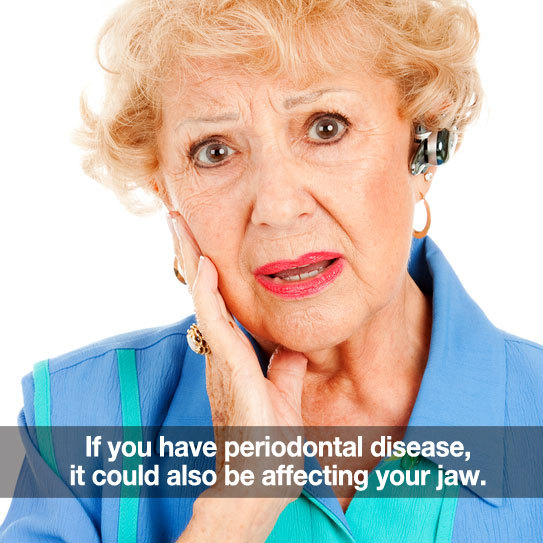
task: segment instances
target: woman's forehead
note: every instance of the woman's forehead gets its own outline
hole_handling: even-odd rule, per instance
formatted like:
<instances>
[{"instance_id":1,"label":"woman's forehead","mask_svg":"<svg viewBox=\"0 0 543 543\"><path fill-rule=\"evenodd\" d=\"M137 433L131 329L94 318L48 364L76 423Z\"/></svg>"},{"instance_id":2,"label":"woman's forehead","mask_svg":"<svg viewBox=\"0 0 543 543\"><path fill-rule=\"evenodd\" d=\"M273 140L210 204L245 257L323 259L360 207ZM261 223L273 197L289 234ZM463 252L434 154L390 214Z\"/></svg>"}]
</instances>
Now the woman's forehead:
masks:
<instances>
[{"instance_id":1,"label":"woman's forehead","mask_svg":"<svg viewBox=\"0 0 543 543\"><path fill-rule=\"evenodd\" d=\"M163 104L165 108L173 107L178 114L184 113L190 118L199 115L205 117L206 113L215 115L229 106L238 106L243 103L249 104L255 101L268 101L275 110L288 111L302 104L314 102L325 96L357 93L365 102L380 101L395 91L395 84L390 80L381 78L362 69L355 71L338 71L333 74L317 74L309 81L296 81L287 76L275 76L256 74L248 74L228 68L219 67L214 70L203 71L185 78L170 81L163 95Z\"/></svg>"}]
</instances>

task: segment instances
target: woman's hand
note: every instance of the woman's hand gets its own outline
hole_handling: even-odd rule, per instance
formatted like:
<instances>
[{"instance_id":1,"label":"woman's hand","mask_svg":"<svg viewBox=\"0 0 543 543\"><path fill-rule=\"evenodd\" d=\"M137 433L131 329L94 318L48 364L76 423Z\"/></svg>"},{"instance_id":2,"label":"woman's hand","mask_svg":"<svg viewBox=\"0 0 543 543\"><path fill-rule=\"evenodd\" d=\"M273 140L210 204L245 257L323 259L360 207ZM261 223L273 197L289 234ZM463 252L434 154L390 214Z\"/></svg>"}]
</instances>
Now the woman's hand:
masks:
<instances>
[{"instance_id":1,"label":"woman's hand","mask_svg":"<svg viewBox=\"0 0 543 543\"><path fill-rule=\"evenodd\" d=\"M203 255L188 226L180 214L172 213L172 224L180 241L186 280L194 302L198 326L212 352L206 356L206 384L211 408L214 427L228 426L245 427L257 426L302 427L301 398L307 360L302 354L279 346L272 355L266 378L263 374L256 354L250 342L235 322L218 289L218 273L212 261ZM195 520L203 530L203 524L218 524L205 535L213 535L208 541L265 541L281 511L295 496L281 498L260 498L251 500L250 505L245 499L240 503L234 498L223 499L219 498L206 499L206 504L199 498L195 505ZM192 521L187 533L198 533L200 538L204 535ZM212 488L201 496L217 496L222 491ZM222 457L218 454L216 471L222 470ZM183 534L181 541L191 541Z\"/></svg>"},{"instance_id":2,"label":"woman's hand","mask_svg":"<svg viewBox=\"0 0 543 543\"><path fill-rule=\"evenodd\" d=\"M186 280L194 302L198 326L211 350L211 354L206 356L206 383L211 406L214 425L243 426L303 426L301 414L301 396L307 361L302 354L279 346L271 357L266 379L263 375L257 356L250 342L235 322L218 289L218 273L212 261L203 255L181 214L175 214L172 220L180 239Z\"/></svg>"}]
</instances>

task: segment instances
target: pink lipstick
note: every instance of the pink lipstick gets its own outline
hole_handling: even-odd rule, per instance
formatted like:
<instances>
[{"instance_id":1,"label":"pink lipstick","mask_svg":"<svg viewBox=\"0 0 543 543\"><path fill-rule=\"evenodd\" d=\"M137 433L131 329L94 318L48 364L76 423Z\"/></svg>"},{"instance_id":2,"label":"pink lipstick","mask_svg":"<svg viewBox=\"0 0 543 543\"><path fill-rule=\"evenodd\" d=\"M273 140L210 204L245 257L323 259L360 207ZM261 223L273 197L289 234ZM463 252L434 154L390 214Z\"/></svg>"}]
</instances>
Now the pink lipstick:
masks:
<instances>
[{"instance_id":1,"label":"pink lipstick","mask_svg":"<svg viewBox=\"0 0 543 543\"><path fill-rule=\"evenodd\" d=\"M272 262L258 268L253 272L257 280L264 288L280 297L289 299L305 297L320 291L333 282L340 274L344 266L344 259L340 253L330 252L315 252L305 254L295 260L284 260Z\"/></svg>"}]
</instances>

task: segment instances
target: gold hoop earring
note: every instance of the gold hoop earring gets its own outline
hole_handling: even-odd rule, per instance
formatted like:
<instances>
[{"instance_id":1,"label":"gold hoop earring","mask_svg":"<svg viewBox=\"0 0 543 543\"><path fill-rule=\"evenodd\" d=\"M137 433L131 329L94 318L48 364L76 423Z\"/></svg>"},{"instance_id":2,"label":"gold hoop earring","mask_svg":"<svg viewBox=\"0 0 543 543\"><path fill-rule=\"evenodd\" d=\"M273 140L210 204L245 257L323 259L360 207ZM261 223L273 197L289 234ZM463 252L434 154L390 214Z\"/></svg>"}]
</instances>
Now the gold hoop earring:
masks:
<instances>
[{"instance_id":1,"label":"gold hoop earring","mask_svg":"<svg viewBox=\"0 0 543 543\"><path fill-rule=\"evenodd\" d=\"M179 272L177 260L177 256L175 256L174 259L173 270L174 268L174 273L176 277L181 283L186 285L186 282L182 274Z\"/></svg>"},{"instance_id":2,"label":"gold hoop earring","mask_svg":"<svg viewBox=\"0 0 543 543\"><path fill-rule=\"evenodd\" d=\"M431 217L430 208L422 193L419 193L423 202L424 202L425 207L427 216L426 223L423 229L424 230L418 231L413 229L413 236L418 239L424 238L426 235L430 227L431 221Z\"/></svg>"}]
</instances>

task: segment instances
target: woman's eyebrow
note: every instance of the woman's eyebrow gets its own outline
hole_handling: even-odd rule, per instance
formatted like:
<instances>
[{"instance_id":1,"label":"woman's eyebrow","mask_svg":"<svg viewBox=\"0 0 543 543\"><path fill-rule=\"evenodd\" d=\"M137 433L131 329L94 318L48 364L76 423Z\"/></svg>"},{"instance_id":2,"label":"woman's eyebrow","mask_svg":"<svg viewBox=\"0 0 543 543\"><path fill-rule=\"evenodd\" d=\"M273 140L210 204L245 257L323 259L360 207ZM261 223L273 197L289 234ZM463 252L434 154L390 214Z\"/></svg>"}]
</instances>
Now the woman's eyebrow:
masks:
<instances>
[{"instance_id":1,"label":"woman's eyebrow","mask_svg":"<svg viewBox=\"0 0 543 543\"><path fill-rule=\"evenodd\" d=\"M286 98L283 103L283 107L287 110L291 109L300 104L305 104L314 102L324 95L324 94L336 92L357 92L353 89L343 88L324 88L301 95ZM181 126L186 124L205 123L215 123L227 121L234 121L239 120L239 114L234 112L230 113L227 113L216 116L194 117L184 119L178 123L175 130L176 130Z\"/></svg>"},{"instance_id":2,"label":"woman's eyebrow","mask_svg":"<svg viewBox=\"0 0 543 543\"><path fill-rule=\"evenodd\" d=\"M347 91L356 92L352 89L344 88L324 88L326 89L321 89L297 96L288 98L287 97L283 103L283 107L288 110L302 103L304 104L311 103L315 101L325 94L335 92L343 92Z\"/></svg>"},{"instance_id":3,"label":"woman's eyebrow","mask_svg":"<svg viewBox=\"0 0 543 543\"><path fill-rule=\"evenodd\" d=\"M228 113L220 115L211 117L199 117L187 118L179 122L176 127L176 130L181 126L185 124L196 123L215 123L227 121L234 121L239 119L239 114L235 113Z\"/></svg>"}]
</instances>

